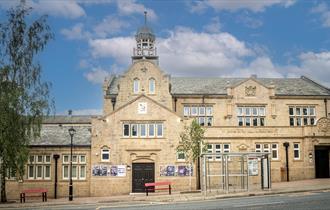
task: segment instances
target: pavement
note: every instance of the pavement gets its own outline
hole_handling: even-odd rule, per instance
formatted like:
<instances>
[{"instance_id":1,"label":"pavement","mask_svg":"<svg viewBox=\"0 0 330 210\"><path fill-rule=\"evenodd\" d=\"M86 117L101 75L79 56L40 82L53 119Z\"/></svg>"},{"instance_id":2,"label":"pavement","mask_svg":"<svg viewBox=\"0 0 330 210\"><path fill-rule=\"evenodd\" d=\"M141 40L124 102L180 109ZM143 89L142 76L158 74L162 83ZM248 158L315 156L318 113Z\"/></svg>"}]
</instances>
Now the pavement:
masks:
<instances>
[{"instance_id":1,"label":"pavement","mask_svg":"<svg viewBox=\"0 0 330 210\"><path fill-rule=\"evenodd\" d=\"M43 207L51 206L72 205L95 204L106 204L108 205L113 204L117 206L154 204L157 203L168 203L185 202L203 200L210 200L240 197L255 196L262 196L278 194L319 191L330 190L330 178L325 179L314 179L294 181L286 182L272 183L272 189L262 190L261 191L260 186L250 186L249 191L239 192L231 192L227 193L222 191L202 192L197 191L188 193L189 192L179 192L175 191L170 195L165 191L150 193L148 197L143 193L138 194L136 193L128 195L124 195L104 197L78 197L73 199L73 201L68 201L68 198L50 199L46 202L41 202L41 198L27 198L26 203L20 203L19 200L11 200L7 203L0 203L0 209L23 208Z\"/></svg>"}]
</instances>

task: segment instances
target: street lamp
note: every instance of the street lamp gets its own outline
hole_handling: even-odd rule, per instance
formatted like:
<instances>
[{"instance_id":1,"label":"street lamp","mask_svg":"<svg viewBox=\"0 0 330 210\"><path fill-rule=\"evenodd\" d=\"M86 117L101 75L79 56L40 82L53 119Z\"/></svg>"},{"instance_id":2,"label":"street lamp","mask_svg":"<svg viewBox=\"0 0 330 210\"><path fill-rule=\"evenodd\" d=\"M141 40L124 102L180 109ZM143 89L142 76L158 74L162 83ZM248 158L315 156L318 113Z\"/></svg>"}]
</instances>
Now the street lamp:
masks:
<instances>
[{"instance_id":1,"label":"street lamp","mask_svg":"<svg viewBox=\"0 0 330 210\"><path fill-rule=\"evenodd\" d=\"M70 150L71 148L70 155L70 176L69 191L69 201L72 201L73 199L73 191L72 176L72 155L73 141L73 137L76 132L76 130L72 127L68 130L71 138Z\"/></svg>"}]
</instances>

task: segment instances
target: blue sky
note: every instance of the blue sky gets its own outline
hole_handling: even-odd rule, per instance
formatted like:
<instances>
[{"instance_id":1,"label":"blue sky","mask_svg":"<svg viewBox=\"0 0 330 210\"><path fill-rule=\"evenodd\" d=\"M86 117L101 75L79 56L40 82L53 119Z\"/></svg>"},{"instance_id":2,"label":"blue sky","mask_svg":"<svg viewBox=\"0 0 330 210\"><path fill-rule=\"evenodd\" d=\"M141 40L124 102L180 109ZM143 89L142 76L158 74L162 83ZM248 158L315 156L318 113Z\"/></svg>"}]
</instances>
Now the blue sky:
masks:
<instances>
[{"instance_id":1,"label":"blue sky","mask_svg":"<svg viewBox=\"0 0 330 210\"><path fill-rule=\"evenodd\" d=\"M130 57L135 43L134 36L138 27L144 24L143 11L148 11L148 24L156 34L157 40L157 49L162 69L173 76L199 76L248 77L252 74L256 74L260 77L298 77L304 75L330 88L330 1L266 0L213 0L197 1L175 0L148 0L144 1L124 0L52 0L26 0L27 4L35 9L31 17L36 17L42 14L47 14L49 23L55 36L55 40L51 41L45 50L41 53L39 58L43 69L43 79L52 83L52 94L55 98L57 114L66 114L68 109L72 109L74 114L91 114L100 113L102 109L102 83L105 77L113 73L120 74L126 70L131 63ZM5 10L19 2L2 0L0 4L0 17L3 22Z\"/></svg>"}]
</instances>

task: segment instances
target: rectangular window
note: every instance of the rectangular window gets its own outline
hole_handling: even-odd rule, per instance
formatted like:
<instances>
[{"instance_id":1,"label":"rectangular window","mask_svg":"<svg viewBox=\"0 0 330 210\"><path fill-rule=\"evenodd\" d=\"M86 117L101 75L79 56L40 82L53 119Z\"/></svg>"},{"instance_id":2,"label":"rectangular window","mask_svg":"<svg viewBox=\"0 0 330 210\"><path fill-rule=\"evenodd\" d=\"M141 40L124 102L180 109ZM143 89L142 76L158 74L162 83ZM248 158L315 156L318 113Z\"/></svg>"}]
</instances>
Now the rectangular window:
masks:
<instances>
[{"instance_id":1,"label":"rectangular window","mask_svg":"<svg viewBox=\"0 0 330 210\"><path fill-rule=\"evenodd\" d=\"M73 165L72 168L72 179L77 179L77 165Z\"/></svg>"},{"instance_id":2,"label":"rectangular window","mask_svg":"<svg viewBox=\"0 0 330 210\"><path fill-rule=\"evenodd\" d=\"M206 109L206 115L208 116L212 116L213 114L213 107L207 106Z\"/></svg>"},{"instance_id":3,"label":"rectangular window","mask_svg":"<svg viewBox=\"0 0 330 210\"><path fill-rule=\"evenodd\" d=\"M289 107L289 114L290 116L294 115L293 107Z\"/></svg>"},{"instance_id":4,"label":"rectangular window","mask_svg":"<svg viewBox=\"0 0 330 210\"><path fill-rule=\"evenodd\" d=\"M44 156L40 155L35 156L37 157L37 161L35 162L39 163L43 163L43 157Z\"/></svg>"},{"instance_id":5,"label":"rectangular window","mask_svg":"<svg viewBox=\"0 0 330 210\"><path fill-rule=\"evenodd\" d=\"M51 156L50 155L46 155L45 158L45 163L51 163Z\"/></svg>"},{"instance_id":6,"label":"rectangular window","mask_svg":"<svg viewBox=\"0 0 330 210\"><path fill-rule=\"evenodd\" d=\"M229 153L230 151L230 144L223 144L223 152L225 153Z\"/></svg>"},{"instance_id":7,"label":"rectangular window","mask_svg":"<svg viewBox=\"0 0 330 210\"><path fill-rule=\"evenodd\" d=\"M294 143L294 160L300 160L300 143Z\"/></svg>"},{"instance_id":8,"label":"rectangular window","mask_svg":"<svg viewBox=\"0 0 330 210\"><path fill-rule=\"evenodd\" d=\"M264 126L265 124L265 107L242 106L237 108L237 112L238 126Z\"/></svg>"},{"instance_id":9,"label":"rectangular window","mask_svg":"<svg viewBox=\"0 0 330 210\"><path fill-rule=\"evenodd\" d=\"M207 117L207 126L212 126L213 122L213 117Z\"/></svg>"},{"instance_id":10,"label":"rectangular window","mask_svg":"<svg viewBox=\"0 0 330 210\"><path fill-rule=\"evenodd\" d=\"M270 152L270 149L269 144L263 144L263 152Z\"/></svg>"},{"instance_id":11,"label":"rectangular window","mask_svg":"<svg viewBox=\"0 0 330 210\"><path fill-rule=\"evenodd\" d=\"M212 144L208 144L207 147L207 153L213 153L213 145ZM214 158L212 156L208 156L208 159L211 160Z\"/></svg>"},{"instance_id":12,"label":"rectangular window","mask_svg":"<svg viewBox=\"0 0 330 210\"><path fill-rule=\"evenodd\" d=\"M69 163L69 155L63 155L63 163Z\"/></svg>"},{"instance_id":13,"label":"rectangular window","mask_svg":"<svg viewBox=\"0 0 330 210\"><path fill-rule=\"evenodd\" d=\"M205 107L199 107L199 116L205 116Z\"/></svg>"},{"instance_id":14,"label":"rectangular window","mask_svg":"<svg viewBox=\"0 0 330 210\"><path fill-rule=\"evenodd\" d=\"M35 178L34 175L34 165L29 165L28 168L28 179L34 179Z\"/></svg>"},{"instance_id":15,"label":"rectangular window","mask_svg":"<svg viewBox=\"0 0 330 210\"><path fill-rule=\"evenodd\" d=\"M68 179L69 177L69 166L68 165L64 165L63 168L63 179Z\"/></svg>"},{"instance_id":16,"label":"rectangular window","mask_svg":"<svg viewBox=\"0 0 330 210\"><path fill-rule=\"evenodd\" d=\"M133 89L133 90L136 95L139 91L139 80L137 79L134 80Z\"/></svg>"},{"instance_id":17,"label":"rectangular window","mask_svg":"<svg viewBox=\"0 0 330 210\"><path fill-rule=\"evenodd\" d=\"M262 152L261 144L256 144L255 147L256 145L255 151L258 152Z\"/></svg>"},{"instance_id":18,"label":"rectangular window","mask_svg":"<svg viewBox=\"0 0 330 210\"><path fill-rule=\"evenodd\" d=\"M177 160L180 161L185 161L185 153L181 151L182 152L178 152L177 155Z\"/></svg>"},{"instance_id":19,"label":"rectangular window","mask_svg":"<svg viewBox=\"0 0 330 210\"><path fill-rule=\"evenodd\" d=\"M198 107L191 107L191 115L193 116L197 116L198 114Z\"/></svg>"},{"instance_id":20,"label":"rectangular window","mask_svg":"<svg viewBox=\"0 0 330 210\"><path fill-rule=\"evenodd\" d=\"M140 124L140 136L142 137L146 137L146 124Z\"/></svg>"},{"instance_id":21,"label":"rectangular window","mask_svg":"<svg viewBox=\"0 0 330 210\"><path fill-rule=\"evenodd\" d=\"M185 106L184 109L184 116L189 116L190 114L190 107Z\"/></svg>"},{"instance_id":22,"label":"rectangular window","mask_svg":"<svg viewBox=\"0 0 330 210\"><path fill-rule=\"evenodd\" d=\"M198 123L202 126L206 125L205 124L205 118L203 117L199 117L198 119Z\"/></svg>"},{"instance_id":23,"label":"rectangular window","mask_svg":"<svg viewBox=\"0 0 330 210\"><path fill-rule=\"evenodd\" d=\"M294 118L292 117L290 117L290 126L294 126Z\"/></svg>"},{"instance_id":24,"label":"rectangular window","mask_svg":"<svg viewBox=\"0 0 330 210\"><path fill-rule=\"evenodd\" d=\"M41 165L37 165L36 168L36 179L42 179L43 177L43 172L42 174L43 168L43 166Z\"/></svg>"},{"instance_id":25,"label":"rectangular window","mask_svg":"<svg viewBox=\"0 0 330 210\"><path fill-rule=\"evenodd\" d=\"M215 153L221 153L221 144L215 144ZM221 156L215 156L215 160L221 160Z\"/></svg>"},{"instance_id":26,"label":"rectangular window","mask_svg":"<svg viewBox=\"0 0 330 210\"><path fill-rule=\"evenodd\" d=\"M72 155L72 163L78 163L78 156L76 155Z\"/></svg>"},{"instance_id":27,"label":"rectangular window","mask_svg":"<svg viewBox=\"0 0 330 210\"><path fill-rule=\"evenodd\" d=\"M274 160L278 160L278 144L272 144L272 159Z\"/></svg>"},{"instance_id":28,"label":"rectangular window","mask_svg":"<svg viewBox=\"0 0 330 210\"><path fill-rule=\"evenodd\" d=\"M163 124L157 124L157 137L163 137Z\"/></svg>"},{"instance_id":29,"label":"rectangular window","mask_svg":"<svg viewBox=\"0 0 330 210\"><path fill-rule=\"evenodd\" d=\"M80 163L84 163L82 164L86 163L86 156L84 155L80 155Z\"/></svg>"},{"instance_id":30,"label":"rectangular window","mask_svg":"<svg viewBox=\"0 0 330 210\"><path fill-rule=\"evenodd\" d=\"M123 127L123 136L125 137L129 137L130 135L130 131L129 133L130 129L129 124L124 124Z\"/></svg>"},{"instance_id":31,"label":"rectangular window","mask_svg":"<svg viewBox=\"0 0 330 210\"><path fill-rule=\"evenodd\" d=\"M105 161L106 162L110 161L110 150L108 149L102 149L101 152L101 161Z\"/></svg>"},{"instance_id":32,"label":"rectangular window","mask_svg":"<svg viewBox=\"0 0 330 210\"><path fill-rule=\"evenodd\" d=\"M149 137L154 137L155 135L155 125L153 124L149 124L148 127L149 133Z\"/></svg>"},{"instance_id":33,"label":"rectangular window","mask_svg":"<svg viewBox=\"0 0 330 210\"><path fill-rule=\"evenodd\" d=\"M85 165L81 165L80 168L79 178L81 179L85 179L86 177L86 166Z\"/></svg>"},{"instance_id":34,"label":"rectangular window","mask_svg":"<svg viewBox=\"0 0 330 210\"><path fill-rule=\"evenodd\" d=\"M137 137L138 135L138 133L137 124L131 124L131 133L132 137Z\"/></svg>"},{"instance_id":35,"label":"rectangular window","mask_svg":"<svg viewBox=\"0 0 330 210\"><path fill-rule=\"evenodd\" d=\"M314 125L315 123L315 107L313 106L293 106L289 107L289 112L290 118L289 116L290 122L289 120L290 126L301 126ZM295 113L292 111L295 110Z\"/></svg>"},{"instance_id":36,"label":"rectangular window","mask_svg":"<svg viewBox=\"0 0 330 210\"><path fill-rule=\"evenodd\" d=\"M44 168L44 178L46 179L50 179L50 170L51 170L49 165L46 165Z\"/></svg>"},{"instance_id":37,"label":"rectangular window","mask_svg":"<svg viewBox=\"0 0 330 210\"><path fill-rule=\"evenodd\" d=\"M34 157L35 159L34 155L30 155L32 156L29 156L29 161L31 164L34 163Z\"/></svg>"}]
</instances>

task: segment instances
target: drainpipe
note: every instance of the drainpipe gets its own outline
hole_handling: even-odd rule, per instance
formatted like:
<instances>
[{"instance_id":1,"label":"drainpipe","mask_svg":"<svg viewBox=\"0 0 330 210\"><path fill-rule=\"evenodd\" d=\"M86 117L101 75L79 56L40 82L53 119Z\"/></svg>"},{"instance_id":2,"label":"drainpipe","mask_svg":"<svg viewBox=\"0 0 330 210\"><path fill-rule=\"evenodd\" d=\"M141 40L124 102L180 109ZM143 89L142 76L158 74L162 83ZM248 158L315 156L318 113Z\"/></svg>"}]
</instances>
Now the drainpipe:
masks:
<instances>
[{"instance_id":1,"label":"drainpipe","mask_svg":"<svg viewBox=\"0 0 330 210\"><path fill-rule=\"evenodd\" d=\"M54 191L54 198L57 199L57 188L58 176L58 172L57 174L58 166L57 168L58 164L58 160L60 156L59 154L54 154L53 157L55 160L55 176Z\"/></svg>"},{"instance_id":2,"label":"drainpipe","mask_svg":"<svg viewBox=\"0 0 330 210\"><path fill-rule=\"evenodd\" d=\"M327 99L324 99L325 109L325 115L326 119L328 117L327 114L328 116L327 105Z\"/></svg>"},{"instance_id":3,"label":"drainpipe","mask_svg":"<svg viewBox=\"0 0 330 210\"><path fill-rule=\"evenodd\" d=\"M177 97L175 97L174 100L174 112L176 112L177 106Z\"/></svg>"},{"instance_id":4,"label":"drainpipe","mask_svg":"<svg viewBox=\"0 0 330 210\"><path fill-rule=\"evenodd\" d=\"M287 182L289 182L289 167L288 152L289 142L284 142L286 143L283 143L284 148L285 146L286 152L286 166L287 178Z\"/></svg>"}]
</instances>

